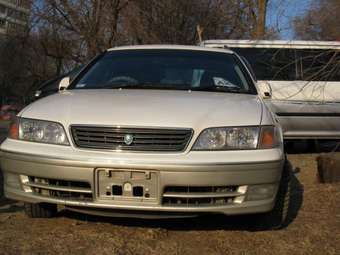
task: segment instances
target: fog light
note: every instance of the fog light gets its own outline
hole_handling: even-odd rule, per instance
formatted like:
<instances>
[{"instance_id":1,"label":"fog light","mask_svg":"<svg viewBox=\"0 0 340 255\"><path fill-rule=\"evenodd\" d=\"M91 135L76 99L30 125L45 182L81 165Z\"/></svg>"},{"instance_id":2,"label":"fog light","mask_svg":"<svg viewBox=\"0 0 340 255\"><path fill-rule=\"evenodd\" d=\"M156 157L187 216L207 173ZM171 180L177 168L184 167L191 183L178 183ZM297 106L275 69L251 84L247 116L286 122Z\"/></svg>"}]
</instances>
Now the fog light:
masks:
<instances>
[{"instance_id":1,"label":"fog light","mask_svg":"<svg viewBox=\"0 0 340 255\"><path fill-rule=\"evenodd\" d=\"M235 197L233 202L237 204L239 204L243 203L245 199L245 195L243 195ZM249 187L245 185L243 186L239 186L237 190L238 193L242 194L246 194L248 188Z\"/></svg>"},{"instance_id":2,"label":"fog light","mask_svg":"<svg viewBox=\"0 0 340 255\"><path fill-rule=\"evenodd\" d=\"M22 188L23 188L25 192L32 192L32 188L30 186L24 185L29 182L29 177L25 175L20 175L20 180L22 184Z\"/></svg>"},{"instance_id":3,"label":"fog light","mask_svg":"<svg viewBox=\"0 0 340 255\"><path fill-rule=\"evenodd\" d=\"M236 196L233 202L237 204L240 204L244 202L245 198L245 196L238 196L237 198Z\"/></svg>"},{"instance_id":4,"label":"fog light","mask_svg":"<svg viewBox=\"0 0 340 255\"><path fill-rule=\"evenodd\" d=\"M272 198L276 190L276 185L274 184L265 184L263 185L252 185L248 186L247 196L246 200L250 201L257 200L261 200L268 199Z\"/></svg>"}]
</instances>

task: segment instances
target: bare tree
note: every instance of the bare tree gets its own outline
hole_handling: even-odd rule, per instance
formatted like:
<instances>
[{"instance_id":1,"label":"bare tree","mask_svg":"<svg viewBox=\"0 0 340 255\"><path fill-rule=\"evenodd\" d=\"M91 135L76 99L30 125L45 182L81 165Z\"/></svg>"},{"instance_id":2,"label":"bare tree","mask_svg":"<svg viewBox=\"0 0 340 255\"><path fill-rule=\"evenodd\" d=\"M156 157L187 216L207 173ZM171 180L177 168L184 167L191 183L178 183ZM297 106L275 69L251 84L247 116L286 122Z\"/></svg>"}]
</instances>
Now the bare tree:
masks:
<instances>
[{"instance_id":1,"label":"bare tree","mask_svg":"<svg viewBox=\"0 0 340 255\"><path fill-rule=\"evenodd\" d=\"M265 28L266 4L269 0L187 0L183 1L173 0L47 0L43 1L35 0L32 5L30 32L25 38L16 42L13 47L6 46L2 47L6 54L16 50L13 62L17 63L12 70L6 70L10 65L4 58L0 58L0 76L2 83L1 88L9 93L24 95L31 88L42 81L70 70L75 66L84 63L105 49L124 44L154 44L159 43L182 44L196 44L200 41L197 28L199 26L201 39L242 39L261 38L269 35ZM25 82L22 86L19 80ZM10 80L9 75L13 76Z\"/></svg>"},{"instance_id":2,"label":"bare tree","mask_svg":"<svg viewBox=\"0 0 340 255\"><path fill-rule=\"evenodd\" d=\"M119 23L122 11L128 4L128 0L81 0L77 1L61 0L46 0L42 6L38 8L35 14L40 18L40 24L44 27L49 26L52 30L54 34L59 34L62 36L58 39L67 38L70 45L74 48L72 58L78 62L83 62L93 57L100 52L106 49L117 45L119 40Z\"/></svg>"},{"instance_id":3,"label":"bare tree","mask_svg":"<svg viewBox=\"0 0 340 255\"><path fill-rule=\"evenodd\" d=\"M258 27L262 27L263 33L264 33L266 5L267 1L259 1L264 2L259 13L257 1L251 0L188 0L184 1L170 0L134 0L127 9L123 19L123 23L128 35L129 42L137 44L161 43L194 44L198 42L197 25L204 31L202 34L203 39L246 38L251 38ZM258 15L260 24L257 27Z\"/></svg>"},{"instance_id":4,"label":"bare tree","mask_svg":"<svg viewBox=\"0 0 340 255\"><path fill-rule=\"evenodd\" d=\"M295 34L297 38L307 40L340 40L340 1L336 0L317 0L306 13L303 17L296 17L293 23Z\"/></svg>"}]
</instances>

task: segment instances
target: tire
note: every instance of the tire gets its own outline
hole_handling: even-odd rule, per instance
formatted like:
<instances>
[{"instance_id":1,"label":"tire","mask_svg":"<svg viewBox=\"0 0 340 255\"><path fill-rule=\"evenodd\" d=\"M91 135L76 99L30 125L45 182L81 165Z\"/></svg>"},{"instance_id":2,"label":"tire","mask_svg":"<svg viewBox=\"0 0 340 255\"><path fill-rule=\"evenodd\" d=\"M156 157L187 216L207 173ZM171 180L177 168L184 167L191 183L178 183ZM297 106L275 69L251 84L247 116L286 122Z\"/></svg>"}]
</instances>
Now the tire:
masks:
<instances>
[{"instance_id":1,"label":"tire","mask_svg":"<svg viewBox=\"0 0 340 255\"><path fill-rule=\"evenodd\" d=\"M274 207L270 212L264 214L258 215L258 222L260 226L265 227L271 229L281 229L286 226L287 226L288 222L288 213L290 204L291 182L291 170L290 165L287 160L286 160L279 186Z\"/></svg>"},{"instance_id":2,"label":"tire","mask_svg":"<svg viewBox=\"0 0 340 255\"><path fill-rule=\"evenodd\" d=\"M57 205L51 204L41 203L43 204L37 204L25 203L24 206L25 213L28 217L33 218L49 218L54 217L57 213Z\"/></svg>"}]
</instances>

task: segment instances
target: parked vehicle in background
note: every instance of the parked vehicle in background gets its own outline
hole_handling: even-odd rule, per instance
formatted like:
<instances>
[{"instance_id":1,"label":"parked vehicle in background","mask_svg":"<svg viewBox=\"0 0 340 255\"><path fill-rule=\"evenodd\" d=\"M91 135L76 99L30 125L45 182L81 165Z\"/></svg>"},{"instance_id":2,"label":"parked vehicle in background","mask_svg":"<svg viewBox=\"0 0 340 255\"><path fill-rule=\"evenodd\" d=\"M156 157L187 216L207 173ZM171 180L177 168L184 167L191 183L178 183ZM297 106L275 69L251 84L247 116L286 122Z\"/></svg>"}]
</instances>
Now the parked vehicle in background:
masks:
<instances>
[{"instance_id":1,"label":"parked vehicle in background","mask_svg":"<svg viewBox=\"0 0 340 255\"><path fill-rule=\"evenodd\" d=\"M227 40L210 40L202 43L205 47L220 48L226 47L236 52L250 63L258 80L257 84L266 103L273 112L275 112L283 128L285 139L328 139L335 140L340 139L340 42L304 41L277 41Z\"/></svg>"},{"instance_id":2,"label":"parked vehicle in background","mask_svg":"<svg viewBox=\"0 0 340 255\"><path fill-rule=\"evenodd\" d=\"M229 50L189 46L150 45L113 48L103 53L91 63L68 85L68 79L63 79L60 84L61 92L37 101L25 108L12 125L9 138L1 145L1 163L5 178L5 195L9 198L24 201L27 215L34 217L49 217L55 213L57 204L65 205L67 209L93 214L128 217L185 217L211 213L219 213L228 215L258 213L261 220L268 220L276 227L286 223L289 198L289 170L285 165L282 132L280 125L259 97L251 75L239 57Z\"/></svg>"},{"instance_id":3,"label":"parked vehicle in background","mask_svg":"<svg viewBox=\"0 0 340 255\"><path fill-rule=\"evenodd\" d=\"M7 121L13 120L15 117L20 111L23 107L19 105L13 104L9 104L7 105L2 105L0 108L0 120Z\"/></svg>"},{"instance_id":4,"label":"parked vehicle in background","mask_svg":"<svg viewBox=\"0 0 340 255\"><path fill-rule=\"evenodd\" d=\"M33 101L56 93L59 91L59 84L62 79L66 77L70 77L71 80L76 76L83 67L83 65L75 68L71 71L49 80L41 84L38 89L34 92L33 99Z\"/></svg>"}]
</instances>

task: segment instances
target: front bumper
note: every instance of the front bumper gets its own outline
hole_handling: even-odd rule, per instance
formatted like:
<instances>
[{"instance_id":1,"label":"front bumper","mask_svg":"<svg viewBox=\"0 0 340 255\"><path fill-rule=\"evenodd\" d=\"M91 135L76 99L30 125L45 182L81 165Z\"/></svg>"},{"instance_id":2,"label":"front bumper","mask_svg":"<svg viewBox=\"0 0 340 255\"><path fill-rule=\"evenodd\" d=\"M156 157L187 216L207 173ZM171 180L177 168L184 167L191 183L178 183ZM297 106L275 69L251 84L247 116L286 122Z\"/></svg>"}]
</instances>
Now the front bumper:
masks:
<instances>
[{"instance_id":1,"label":"front bumper","mask_svg":"<svg viewBox=\"0 0 340 255\"><path fill-rule=\"evenodd\" d=\"M5 196L11 199L33 203L51 203L63 205L79 211L102 215L124 215L128 212L139 216L138 212L157 218L164 213L178 213L186 215L194 215L204 213L220 213L229 215L238 214L258 213L269 211L273 208L284 162L284 158L281 150L273 151L268 150L261 153L267 156L258 162L246 162L238 163L227 162L231 158L225 158L223 162L219 161L215 163L209 161L194 163L188 159L188 163L180 162L165 162L160 160L138 163L127 160L108 161L95 159L83 159L68 157L63 158L57 157L40 156L33 154L7 151L2 148L1 155L1 168L4 173L5 184L4 182ZM152 172L157 175L157 186L154 199L133 199L119 200L103 198L100 193L97 169L106 169L133 172L133 171ZM164 203L164 196L166 187L239 187L233 192L240 192L229 195L235 200L228 200L228 203L212 203L208 204L192 203L170 204ZM91 193L91 199L84 200L76 198L58 197L32 192L32 187L26 187L25 182L28 176L56 180L88 183L90 188L86 192ZM269 185L272 191L270 195L263 199L253 200L248 200L250 189L259 185ZM254 152L248 152L251 158ZM197 154L204 158L204 154ZM241 152L246 156L247 152Z\"/></svg>"}]
</instances>

